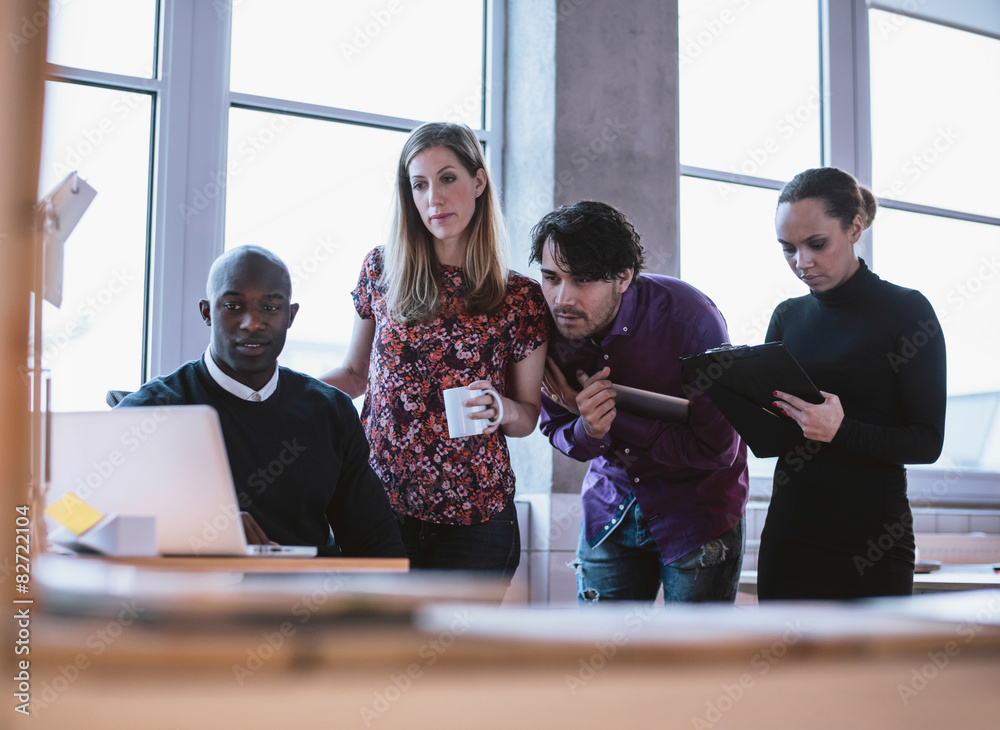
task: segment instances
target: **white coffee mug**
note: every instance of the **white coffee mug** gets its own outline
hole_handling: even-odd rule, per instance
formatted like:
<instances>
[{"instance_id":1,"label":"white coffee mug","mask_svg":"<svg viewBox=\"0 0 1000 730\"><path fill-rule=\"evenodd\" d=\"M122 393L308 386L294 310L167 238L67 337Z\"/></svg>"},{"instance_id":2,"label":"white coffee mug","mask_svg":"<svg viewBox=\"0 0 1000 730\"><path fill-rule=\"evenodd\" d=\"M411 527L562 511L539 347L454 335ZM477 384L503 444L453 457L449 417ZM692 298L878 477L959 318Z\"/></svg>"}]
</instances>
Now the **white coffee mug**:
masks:
<instances>
[{"instance_id":1,"label":"white coffee mug","mask_svg":"<svg viewBox=\"0 0 1000 730\"><path fill-rule=\"evenodd\" d=\"M500 423L503 416L503 403L498 393L492 389L473 389L466 386L444 389L443 394L450 438L459 438L482 434L488 426ZM464 403L468 400L488 393L493 396L499 414L493 419L472 419L470 414L487 409L485 405L465 407Z\"/></svg>"}]
</instances>

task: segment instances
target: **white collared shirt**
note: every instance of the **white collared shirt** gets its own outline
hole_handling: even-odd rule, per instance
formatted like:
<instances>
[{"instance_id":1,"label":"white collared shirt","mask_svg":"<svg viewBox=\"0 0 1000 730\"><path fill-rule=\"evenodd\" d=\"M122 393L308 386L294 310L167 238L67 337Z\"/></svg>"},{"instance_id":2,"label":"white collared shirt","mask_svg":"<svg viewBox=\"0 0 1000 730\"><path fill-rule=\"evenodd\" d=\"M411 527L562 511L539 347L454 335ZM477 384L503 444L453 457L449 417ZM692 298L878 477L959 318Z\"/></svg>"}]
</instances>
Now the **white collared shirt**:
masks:
<instances>
[{"instance_id":1,"label":"white collared shirt","mask_svg":"<svg viewBox=\"0 0 1000 730\"><path fill-rule=\"evenodd\" d=\"M277 387L279 373L277 363L273 374L269 381L259 391L255 391L224 373L215 362L211 354L210 347L204 355L205 364L213 380L228 392L242 399L257 402L264 401L274 393Z\"/></svg>"}]
</instances>

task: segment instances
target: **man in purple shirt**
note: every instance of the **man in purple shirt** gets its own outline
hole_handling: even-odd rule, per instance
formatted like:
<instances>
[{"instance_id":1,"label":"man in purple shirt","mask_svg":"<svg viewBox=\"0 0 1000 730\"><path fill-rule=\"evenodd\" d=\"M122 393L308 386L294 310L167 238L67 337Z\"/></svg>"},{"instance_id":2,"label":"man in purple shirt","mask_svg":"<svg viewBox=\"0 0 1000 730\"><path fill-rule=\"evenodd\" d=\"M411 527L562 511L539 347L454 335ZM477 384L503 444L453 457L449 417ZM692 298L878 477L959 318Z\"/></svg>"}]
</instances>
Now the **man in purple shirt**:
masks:
<instances>
[{"instance_id":1,"label":"man in purple shirt","mask_svg":"<svg viewBox=\"0 0 1000 730\"><path fill-rule=\"evenodd\" d=\"M678 359L729 342L725 320L712 301L694 287L671 277L642 274L643 252L637 232L621 212L603 203L586 201L548 213L532 230L532 261L541 264L543 290L558 333L552 337L543 389L541 429L555 448L578 460L590 462L582 493L584 515L576 562L578 599L582 604L608 600L654 600L662 583L665 601L734 601L737 590L745 540L743 519L747 497L746 446L710 400L682 370ZM687 422L671 422L618 410L613 383L690 399Z\"/></svg>"}]
</instances>

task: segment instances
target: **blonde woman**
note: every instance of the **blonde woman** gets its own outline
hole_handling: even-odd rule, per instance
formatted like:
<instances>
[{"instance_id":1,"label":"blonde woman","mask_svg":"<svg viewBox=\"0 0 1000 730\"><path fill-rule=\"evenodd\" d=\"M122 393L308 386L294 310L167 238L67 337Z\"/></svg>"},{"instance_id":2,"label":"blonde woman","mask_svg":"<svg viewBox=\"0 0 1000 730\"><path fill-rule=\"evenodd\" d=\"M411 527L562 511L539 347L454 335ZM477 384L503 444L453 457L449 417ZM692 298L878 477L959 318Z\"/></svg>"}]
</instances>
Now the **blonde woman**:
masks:
<instances>
[{"instance_id":1,"label":"blonde woman","mask_svg":"<svg viewBox=\"0 0 1000 730\"><path fill-rule=\"evenodd\" d=\"M513 504L514 478L504 437L524 437L534 430L540 411L540 390L548 335L547 309L538 283L507 268L503 220L477 138L467 126L448 123L427 123L414 131L404 146L398 163L393 228L389 242L367 254L353 297L357 316L349 351L344 364L322 378L354 397L365 394L362 417L371 446L371 464L384 483L391 505L400 518L402 535L413 568L484 570L510 580L520 560L520 541ZM493 389L502 396L502 420L477 436L449 439L442 390L458 386ZM500 411L492 396L487 393L467 402L487 407L472 417L495 419Z\"/></svg>"}]
</instances>

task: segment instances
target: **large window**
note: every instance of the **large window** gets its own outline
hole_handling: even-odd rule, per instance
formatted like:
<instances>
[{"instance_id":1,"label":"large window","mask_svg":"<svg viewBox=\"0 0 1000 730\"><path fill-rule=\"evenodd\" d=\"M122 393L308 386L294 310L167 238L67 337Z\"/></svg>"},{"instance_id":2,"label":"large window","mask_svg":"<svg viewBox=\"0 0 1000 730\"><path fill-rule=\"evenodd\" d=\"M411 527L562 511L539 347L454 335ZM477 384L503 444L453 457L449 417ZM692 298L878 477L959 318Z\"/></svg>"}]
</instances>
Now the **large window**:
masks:
<instances>
[{"instance_id":1,"label":"large window","mask_svg":"<svg viewBox=\"0 0 1000 730\"><path fill-rule=\"evenodd\" d=\"M681 206L681 277L709 295L724 314L733 344L757 344L763 342L772 310L784 299L806 293L787 268L773 232L774 190L798 171L822 164L822 85L819 38L820 3L800 0L772 0L762 3L679 0ZM750 454L750 471L755 477L772 474L774 459L757 459Z\"/></svg>"},{"instance_id":2,"label":"large window","mask_svg":"<svg viewBox=\"0 0 1000 730\"><path fill-rule=\"evenodd\" d=\"M153 180L153 126L156 92L153 70L157 51L157 3L153 0L93 0L89 2L53 3L50 14L36 14L32 21L47 22L50 36L49 61L54 64L52 78L47 84L39 196L45 195L70 173L77 170L99 193L67 243L64 260L63 299L59 308L43 303L42 366L51 373L53 409L63 410L102 407L105 389L134 389L141 384L147 296L146 273L150 239L150 199Z\"/></svg>"},{"instance_id":3,"label":"large window","mask_svg":"<svg viewBox=\"0 0 1000 730\"><path fill-rule=\"evenodd\" d=\"M324 0L252 0L233 5L227 190L225 237L226 248L254 242L281 254L293 271L294 298L302 305L280 361L285 365L317 375L342 362L352 329L354 311L350 296L366 252L385 241L397 158L413 120L445 120L465 123L475 129L485 128L485 4L480 0L367 1L334 4Z\"/></svg>"},{"instance_id":4,"label":"large window","mask_svg":"<svg viewBox=\"0 0 1000 730\"><path fill-rule=\"evenodd\" d=\"M983 363L995 363L1000 355L1000 203L1000 135L1000 40L881 10L870 11L872 182L885 207L875 227L873 257L876 270L887 279L921 290L931 301L941 321L948 348L948 413L945 450L939 466L1000 472L1000 368Z\"/></svg>"},{"instance_id":5,"label":"large window","mask_svg":"<svg viewBox=\"0 0 1000 730\"><path fill-rule=\"evenodd\" d=\"M800 170L821 165L822 88L819 61L819 4L800 0L773 0L767 3L717 2L709 0L681 0L679 5L680 89L680 157L685 174L681 180L681 275L711 296L726 316L733 344L762 343L771 310L782 299L804 293L787 269L773 234L774 188Z\"/></svg>"},{"instance_id":6,"label":"large window","mask_svg":"<svg viewBox=\"0 0 1000 730\"><path fill-rule=\"evenodd\" d=\"M949 357L947 437L943 456L926 473L1000 471L1000 369L980 366L1000 356L995 336L1000 327L1000 179L995 173L1000 160L1000 41L995 30L976 27L975 3L897 2L823 2L778 0L760 3L680 0L681 276L711 295L727 317L733 344L760 344L775 304L808 291L788 270L774 237L773 218L777 192L795 172L818 165L838 165L871 186L882 204L875 225L862 239L861 254L884 279L922 291L932 302L943 324ZM751 460L751 475L768 477L773 460Z\"/></svg>"},{"instance_id":7,"label":"large window","mask_svg":"<svg viewBox=\"0 0 1000 730\"><path fill-rule=\"evenodd\" d=\"M301 307L280 360L285 365L317 376L342 362L352 330L354 311L350 296L366 252L384 242L393 185L392 173L406 135L401 132L236 108L230 112L229 155L231 174L227 191L226 248L250 243L265 246L284 258L292 273L293 295Z\"/></svg>"},{"instance_id":8,"label":"large window","mask_svg":"<svg viewBox=\"0 0 1000 730\"><path fill-rule=\"evenodd\" d=\"M50 80L47 89L40 196L74 169L97 190L97 198L68 242L62 307L45 305L43 359L52 376L52 406L58 410L103 408L106 389L131 389L203 352L209 338L196 310L210 263L225 248L252 243L271 248L285 259L293 273L293 296L302 306L280 362L316 375L341 362L354 317L350 296L365 253L385 240L396 159L408 131L425 120L465 122L479 133L498 182L501 162L490 158L500 147L501 89L502 3L472 0L368 0L348 3L308 0L55 0L34 31L49 33Z\"/></svg>"}]
</instances>

